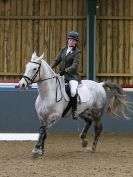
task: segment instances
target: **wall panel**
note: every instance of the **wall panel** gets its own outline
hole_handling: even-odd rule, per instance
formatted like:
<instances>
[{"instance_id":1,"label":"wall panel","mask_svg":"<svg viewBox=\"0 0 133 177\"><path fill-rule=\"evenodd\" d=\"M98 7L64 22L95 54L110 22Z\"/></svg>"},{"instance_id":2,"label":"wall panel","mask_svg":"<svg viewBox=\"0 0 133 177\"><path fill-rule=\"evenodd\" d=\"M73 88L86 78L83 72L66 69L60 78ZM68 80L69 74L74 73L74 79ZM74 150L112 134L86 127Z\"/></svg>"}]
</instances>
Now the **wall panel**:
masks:
<instances>
[{"instance_id":1,"label":"wall panel","mask_svg":"<svg viewBox=\"0 0 133 177\"><path fill-rule=\"evenodd\" d=\"M0 64L0 79L19 79L22 74L24 70L25 65L29 60L33 51L36 51L38 55L41 55L44 51L47 62L50 63L55 58L61 47L64 47L66 44L66 37L68 32L74 30L80 32L80 46L82 54L81 55L81 60L80 69L81 75L86 75L86 72L83 68L86 62L86 27L87 5L86 7L87 0L79 1L81 0L0 0Z\"/></svg>"},{"instance_id":2,"label":"wall panel","mask_svg":"<svg viewBox=\"0 0 133 177\"><path fill-rule=\"evenodd\" d=\"M97 33L96 37L97 43L97 48L96 52L97 60L96 64L97 64L96 68L97 74L96 72L97 79L98 81L109 80L120 84L121 85L129 84L133 85L133 0L100 0L96 2L98 6L96 14L97 22Z\"/></svg>"}]
</instances>

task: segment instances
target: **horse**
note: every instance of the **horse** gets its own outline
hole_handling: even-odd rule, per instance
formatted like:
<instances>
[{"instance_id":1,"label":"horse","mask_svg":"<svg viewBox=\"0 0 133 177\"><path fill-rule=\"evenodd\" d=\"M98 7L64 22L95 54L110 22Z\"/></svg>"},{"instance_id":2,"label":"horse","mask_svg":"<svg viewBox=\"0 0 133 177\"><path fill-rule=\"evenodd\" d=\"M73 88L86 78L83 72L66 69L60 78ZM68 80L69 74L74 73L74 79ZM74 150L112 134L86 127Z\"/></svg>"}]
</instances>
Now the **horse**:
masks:
<instances>
[{"instance_id":1,"label":"horse","mask_svg":"<svg viewBox=\"0 0 133 177\"><path fill-rule=\"evenodd\" d=\"M66 93L65 88L65 83L64 76L61 76L53 71L49 64L45 61L44 56L44 52L41 56L37 56L35 51L33 52L30 61L26 65L25 72L21 79L20 78L19 84L20 88L26 88L33 83L37 83L38 91L38 96L35 102L35 106L40 122L39 134L37 142L34 147L32 151L32 156L36 157L40 156L44 154L44 148L45 142L47 135L47 130L61 119L64 117L64 111L67 118L71 113L71 107L67 113L66 109L69 103L69 97ZM90 80L81 80L81 85L80 83L77 91L78 93L78 103L77 110L80 117L82 119L85 121L85 125L81 131L80 136L83 148L87 148L91 150L91 152L95 152L98 140L100 136L103 129L101 118L104 112L106 111L111 114L115 116L120 114L118 109L122 110L122 115L127 118L126 114L125 109L129 107L124 95L123 91L121 87L114 83L109 81L103 82L97 82ZM87 147L88 143L86 136L89 129L93 122L94 124L94 129L95 135L92 144L90 148ZM112 94L108 99L107 94L108 89L109 91L110 89Z\"/></svg>"}]
</instances>

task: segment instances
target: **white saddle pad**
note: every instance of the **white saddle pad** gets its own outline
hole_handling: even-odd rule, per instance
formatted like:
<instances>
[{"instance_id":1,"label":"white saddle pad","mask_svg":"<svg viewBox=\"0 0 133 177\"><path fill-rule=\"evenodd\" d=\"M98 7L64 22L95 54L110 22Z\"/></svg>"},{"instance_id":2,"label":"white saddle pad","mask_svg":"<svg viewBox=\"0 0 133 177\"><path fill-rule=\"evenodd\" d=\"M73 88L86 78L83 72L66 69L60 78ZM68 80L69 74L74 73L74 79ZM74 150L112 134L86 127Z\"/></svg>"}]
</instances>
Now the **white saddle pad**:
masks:
<instances>
[{"instance_id":1,"label":"white saddle pad","mask_svg":"<svg viewBox=\"0 0 133 177\"><path fill-rule=\"evenodd\" d=\"M81 102L79 101L83 102L87 102L86 93L88 93L88 88L85 86L87 85L81 84L78 86L78 91L77 89L78 95L78 102ZM63 89L63 95L65 99L65 100L69 102L70 100L70 99L65 90L65 86Z\"/></svg>"},{"instance_id":2,"label":"white saddle pad","mask_svg":"<svg viewBox=\"0 0 133 177\"><path fill-rule=\"evenodd\" d=\"M88 89L87 86L83 84L81 84L78 86L78 94L79 96L78 99L79 99L78 101L81 101L81 102L87 102L88 98L86 97L86 93L88 93ZM80 98L79 98L80 97Z\"/></svg>"}]
</instances>

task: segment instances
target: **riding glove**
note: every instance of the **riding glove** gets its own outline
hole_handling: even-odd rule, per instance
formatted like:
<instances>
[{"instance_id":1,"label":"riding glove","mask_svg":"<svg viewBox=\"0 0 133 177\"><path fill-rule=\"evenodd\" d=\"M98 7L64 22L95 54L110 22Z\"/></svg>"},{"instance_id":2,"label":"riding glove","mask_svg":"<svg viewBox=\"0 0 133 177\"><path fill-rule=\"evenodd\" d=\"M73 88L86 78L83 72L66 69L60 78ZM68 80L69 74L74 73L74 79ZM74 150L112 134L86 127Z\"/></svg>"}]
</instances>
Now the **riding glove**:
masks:
<instances>
[{"instance_id":1,"label":"riding glove","mask_svg":"<svg viewBox=\"0 0 133 177\"><path fill-rule=\"evenodd\" d=\"M60 71L60 76L62 76L66 73L65 69L64 69Z\"/></svg>"}]
</instances>

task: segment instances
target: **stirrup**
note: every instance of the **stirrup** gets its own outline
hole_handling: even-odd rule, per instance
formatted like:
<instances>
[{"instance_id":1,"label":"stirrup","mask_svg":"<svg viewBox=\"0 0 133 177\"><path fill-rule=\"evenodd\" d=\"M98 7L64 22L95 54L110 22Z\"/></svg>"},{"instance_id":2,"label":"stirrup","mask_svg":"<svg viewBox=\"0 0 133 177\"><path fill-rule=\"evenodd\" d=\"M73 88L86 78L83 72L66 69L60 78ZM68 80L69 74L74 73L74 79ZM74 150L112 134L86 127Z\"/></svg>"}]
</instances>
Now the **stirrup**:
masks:
<instances>
[{"instance_id":1,"label":"stirrup","mask_svg":"<svg viewBox=\"0 0 133 177\"><path fill-rule=\"evenodd\" d=\"M79 116L76 111L72 113L72 117L74 120L79 119Z\"/></svg>"}]
</instances>

